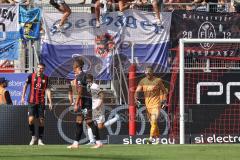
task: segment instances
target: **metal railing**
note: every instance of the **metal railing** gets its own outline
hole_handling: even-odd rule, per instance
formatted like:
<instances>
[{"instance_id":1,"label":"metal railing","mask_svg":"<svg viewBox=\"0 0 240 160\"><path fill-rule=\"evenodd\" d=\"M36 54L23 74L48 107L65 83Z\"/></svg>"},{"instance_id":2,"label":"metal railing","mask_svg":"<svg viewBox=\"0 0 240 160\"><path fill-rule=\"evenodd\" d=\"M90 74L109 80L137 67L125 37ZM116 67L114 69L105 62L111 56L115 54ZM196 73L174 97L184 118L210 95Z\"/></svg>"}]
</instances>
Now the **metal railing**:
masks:
<instances>
[{"instance_id":1,"label":"metal railing","mask_svg":"<svg viewBox=\"0 0 240 160\"><path fill-rule=\"evenodd\" d=\"M231 4L231 3L220 4L216 3L197 4L195 3L164 3L162 4L162 8L164 11L173 10L193 10L197 11L212 12L230 12Z\"/></svg>"},{"instance_id":2,"label":"metal railing","mask_svg":"<svg viewBox=\"0 0 240 160\"><path fill-rule=\"evenodd\" d=\"M197 57L185 57L184 60L184 66L186 70L202 70L208 72L212 70L218 70L216 69L223 70L240 70L240 59L236 58L238 59L230 58L230 59L225 57L217 58ZM174 58L172 58L171 62L172 62L170 67L172 71L180 69L179 68L179 62L174 60Z\"/></svg>"},{"instance_id":3,"label":"metal railing","mask_svg":"<svg viewBox=\"0 0 240 160\"><path fill-rule=\"evenodd\" d=\"M117 80L118 88L119 92L120 93L116 94L117 93L115 89L115 92L116 96L120 96L118 97L117 97L119 104L127 104L127 103L123 89L122 80L123 78L124 83L126 87L125 87L128 94L128 90L127 86L128 86L127 84L126 77L122 76L123 73L121 72L122 71L118 72L118 69L115 67L112 68L114 69Z\"/></svg>"}]
</instances>

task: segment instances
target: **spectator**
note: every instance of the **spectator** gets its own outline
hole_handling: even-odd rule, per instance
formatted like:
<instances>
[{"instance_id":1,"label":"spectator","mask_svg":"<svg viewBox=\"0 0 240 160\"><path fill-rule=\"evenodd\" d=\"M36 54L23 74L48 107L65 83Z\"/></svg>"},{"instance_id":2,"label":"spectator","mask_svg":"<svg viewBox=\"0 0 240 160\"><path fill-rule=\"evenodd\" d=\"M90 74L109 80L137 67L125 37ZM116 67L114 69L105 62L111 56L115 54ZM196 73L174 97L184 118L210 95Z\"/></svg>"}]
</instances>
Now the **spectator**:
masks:
<instances>
[{"instance_id":1,"label":"spectator","mask_svg":"<svg viewBox=\"0 0 240 160\"><path fill-rule=\"evenodd\" d=\"M225 3L225 0L219 0L218 3L222 5L226 4Z\"/></svg>"},{"instance_id":2,"label":"spectator","mask_svg":"<svg viewBox=\"0 0 240 160\"><path fill-rule=\"evenodd\" d=\"M0 0L1 5L2 4L6 3L10 3L9 0Z\"/></svg>"},{"instance_id":3,"label":"spectator","mask_svg":"<svg viewBox=\"0 0 240 160\"><path fill-rule=\"evenodd\" d=\"M107 4L111 3L110 4L113 2L110 0L96 0L95 4L95 8L96 22L96 27L99 28L100 26L100 16L101 12L100 14L100 9L102 5L104 6L104 10L106 13L107 9Z\"/></svg>"},{"instance_id":4,"label":"spectator","mask_svg":"<svg viewBox=\"0 0 240 160\"><path fill-rule=\"evenodd\" d=\"M95 8L96 22L96 27L99 28L101 23L100 20L101 9L99 8L103 8L103 12L108 12L106 11L112 10L113 0L96 0L95 4ZM129 5L126 4L122 2L125 0L120 0L119 2L118 0L119 5L117 6L120 6L119 10L122 11L127 8L129 8ZM114 1L115 2L116 2L118 1ZM123 6L124 5L126 6Z\"/></svg>"},{"instance_id":5,"label":"spectator","mask_svg":"<svg viewBox=\"0 0 240 160\"><path fill-rule=\"evenodd\" d=\"M6 90L6 88L8 85L8 79L7 81L4 77L0 77L0 105L4 105L9 104L7 105L12 105L12 102L11 97L9 91Z\"/></svg>"},{"instance_id":6,"label":"spectator","mask_svg":"<svg viewBox=\"0 0 240 160\"><path fill-rule=\"evenodd\" d=\"M30 4L30 0L8 0L11 4L15 4L18 3L22 5L25 5L26 6Z\"/></svg>"},{"instance_id":7,"label":"spectator","mask_svg":"<svg viewBox=\"0 0 240 160\"><path fill-rule=\"evenodd\" d=\"M138 93L142 91L144 92L144 94L146 109L147 113L150 123L151 126L150 133L149 143L151 143L154 137L157 138L158 143L160 135L158 126L157 121L159 117L160 113L160 109L166 106L166 102L167 90L164 85L161 79L154 76L153 74L153 70L150 66L145 69L145 73L146 77L141 80L138 85L134 95L136 104L138 104Z\"/></svg>"},{"instance_id":8,"label":"spectator","mask_svg":"<svg viewBox=\"0 0 240 160\"><path fill-rule=\"evenodd\" d=\"M224 0L194 0L193 3L195 4L199 4L201 3L202 5L206 5L204 6L201 6L196 9L197 10L202 11L217 12L219 8L220 9L224 9L224 6L222 6L226 3L225 2ZM207 3L209 3L208 6L210 7L207 7L207 5L206 7ZM209 8L209 10L206 9Z\"/></svg>"},{"instance_id":9,"label":"spectator","mask_svg":"<svg viewBox=\"0 0 240 160\"><path fill-rule=\"evenodd\" d=\"M119 10L121 15L122 15L122 12L130 7L130 3L128 3L134 0L128 0L130 1L124 0L114 0L116 1L112 0L96 0L95 5L96 22L96 26L97 28L100 27L101 22L100 21L100 8L103 8L103 12L106 12L110 10L113 10L113 7L115 10ZM117 7L116 5L115 7L115 3L118 3Z\"/></svg>"},{"instance_id":10,"label":"spectator","mask_svg":"<svg viewBox=\"0 0 240 160\"><path fill-rule=\"evenodd\" d=\"M235 10L235 11L239 13L240 11L240 1L238 0L233 0L233 2L232 3Z\"/></svg>"},{"instance_id":11,"label":"spectator","mask_svg":"<svg viewBox=\"0 0 240 160\"><path fill-rule=\"evenodd\" d=\"M221 4L225 4L225 0L194 0L193 3L202 3L204 5L207 3L216 3L217 5L217 3Z\"/></svg>"},{"instance_id":12,"label":"spectator","mask_svg":"<svg viewBox=\"0 0 240 160\"><path fill-rule=\"evenodd\" d=\"M64 32L64 24L67 20L71 13L71 11L70 7L66 4L64 0L50 0L50 2L49 3L59 11L64 14L62 15L64 16L62 16L60 21L59 24L58 24L52 27L54 28L56 29L53 29L54 30L57 29L56 30L60 32Z\"/></svg>"},{"instance_id":13,"label":"spectator","mask_svg":"<svg viewBox=\"0 0 240 160\"><path fill-rule=\"evenodd\" d=\"M128 0L130 1L124 0L118 0L119 10L121 12L122 12L130 7L130 3L128 2L134 3L134 1L135 0ZM136 1L135 1L136 4L138 2Z\"/></svg>"},{"instance_id":14,"label":"spectator","mask_svg":"<svg viewBox=\"0 0 240 160\"><path fill-rule=\"evenodd\" d=\"M165 0L164 3L185 3L184 0Z\"/></svg>"},{"instance_id":15,"label":"spectator","mask_svg":"<svg viewBox=\"0 0 240 160\"><path fill-rule=\"evenodd\" d=\"M31 141L30 141L29 145L34 145L37 140L37 138L35 135L35 129L34 122L36 118L39 122L38 137L39 135L38 144L39 145L44 145L44 144L42 140L44 131L45 111L45 93L47 93L47 96L49 100L49 107L50 111L52 108L51 93L48 84L48 78L44 73L45 65L41 63L38 66L37 72L29 75L23 88L22 98L21 99L21 103L24 104L24 100L28 84L29 86L30 84L30 90L28 100L29 105L28 106L28 120L30 133L32 137Z\"/></svg>"},{"instance_id":16,"label":"spectator","mask_svg":"<svg viewBox=\"0 0 240 160\"><path fill-rule=\"evenodd\" d=\"M160 25L161 23L160 10L160 4L158 4L158 0L151 0L151 1L153 8L154 11L156 16L156 21L157 25Z\"/></svg>"},{"instance_id":17,"label":"spectator","mask_svg":"<svg viewBox=\"0 0 240 160\"><path fill-rule=\"evenodd\" d=\"M192 2L192 0L167 0L163 3L168 4L169 4L167 7L168 10L179 9L181 9L192 10L192 6L190 5L182 5L181 3L187 3L191 4ZM170 5L172 3L179 3L178 5L174 6Z\"/></svg>"},{"instance_id":18,"label":"spectator","mask_svg":"<svg viewBox=\"0 0 240 160\"><path fill-rule=\"evenodd\" d=\"M159 5L158 0L151 0L151 3L153 7L153 11L155 12L156 20L157 25L161 25L160 9L160 3ZM126 9L127 9L129 5L126 3L129 1L123 0L119 0L119 8L120 12L122 12ZM143 5L148 3L148 0L136 0L132 2L131 1L132 5L130 6L131 8L135 5Z\"/></svg>"},{"instance_id":19,"label":"spectator","mask_svg":"<svg viewBox=\"0 0 240 160\"><path fill-rule=\"evenodd\" d=\"M100 0L96 0L95 4L95 8L96 22L96 27L99 28L100 26L100 9L101 5Z\"/></svg>"}]
</instances>

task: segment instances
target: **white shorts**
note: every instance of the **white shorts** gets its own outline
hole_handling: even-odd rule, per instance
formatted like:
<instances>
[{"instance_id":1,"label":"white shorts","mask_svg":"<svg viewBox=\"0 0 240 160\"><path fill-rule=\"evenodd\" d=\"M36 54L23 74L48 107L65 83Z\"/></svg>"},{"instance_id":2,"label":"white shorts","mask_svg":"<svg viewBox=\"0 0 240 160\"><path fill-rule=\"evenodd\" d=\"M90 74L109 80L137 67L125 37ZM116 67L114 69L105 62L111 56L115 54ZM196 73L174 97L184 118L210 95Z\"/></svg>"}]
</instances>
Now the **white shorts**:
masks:
<instances>
[{"instance_id":1,"label":"white shorts","mask_svg":"<svg viewBox=\"0 0 240 160\"><path fill-rule=\"evenodd\" d=\"M93 120L97 122L99 124L100 123L104 123L105 121L105 116L104 111L101 107L100 109L94 109L92 113Z\"/></svg>"}]
</instances>

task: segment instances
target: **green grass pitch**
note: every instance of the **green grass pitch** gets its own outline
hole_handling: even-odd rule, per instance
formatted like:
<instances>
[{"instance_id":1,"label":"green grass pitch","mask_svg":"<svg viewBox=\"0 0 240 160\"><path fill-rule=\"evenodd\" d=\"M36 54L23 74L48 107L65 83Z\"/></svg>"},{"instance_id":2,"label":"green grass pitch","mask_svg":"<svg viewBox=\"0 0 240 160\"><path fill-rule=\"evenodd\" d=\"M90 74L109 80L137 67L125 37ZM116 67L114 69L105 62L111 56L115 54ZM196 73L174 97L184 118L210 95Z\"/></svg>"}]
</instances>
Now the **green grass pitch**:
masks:
<instances>
[{"instance_id":1,"label":"green grass pitch","mask_svg":"<svg viewBox=\"0 0 240 160\"><path fill-rule=\"evenodd\" d=\"M67 149L65 145L55 145L37 146L15 145L0 145L0 160L14 160L12 159L21 160L239 160L240 158L239 153L240 149L240 145L236 144L212 144L210 145L106 145L102 148L96 149L91 149L90 146L82 146L78 149Z\"/></svg>"}]
</instances>

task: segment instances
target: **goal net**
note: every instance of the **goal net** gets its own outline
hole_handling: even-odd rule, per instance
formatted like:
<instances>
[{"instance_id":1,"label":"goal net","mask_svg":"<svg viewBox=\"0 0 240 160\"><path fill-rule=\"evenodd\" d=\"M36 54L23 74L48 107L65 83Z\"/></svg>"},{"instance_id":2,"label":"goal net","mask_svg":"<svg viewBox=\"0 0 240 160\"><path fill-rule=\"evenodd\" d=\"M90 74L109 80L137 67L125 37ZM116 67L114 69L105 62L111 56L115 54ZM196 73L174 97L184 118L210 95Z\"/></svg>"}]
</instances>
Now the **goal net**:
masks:
<instances>
[{"instance_id":1,"label":"goal net","mask_svg":"<svg viewBox=\"0 0 240 160\"><path fill-rule=\"evenodd\" d=\"M180 39L179 48L173 49L174 56L172 56L172 72L169 95L169 108L172 122L171 130L171 134L180 144L189 143L193 143L197 144L202 143L240 143L239 133L240 135L240 109L239 105L240 99L240 47L239 43L240 39ZM210 46L207 50L201 46Z\"/></svg>"}]
</instances>

